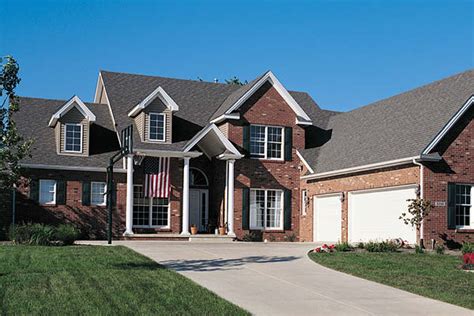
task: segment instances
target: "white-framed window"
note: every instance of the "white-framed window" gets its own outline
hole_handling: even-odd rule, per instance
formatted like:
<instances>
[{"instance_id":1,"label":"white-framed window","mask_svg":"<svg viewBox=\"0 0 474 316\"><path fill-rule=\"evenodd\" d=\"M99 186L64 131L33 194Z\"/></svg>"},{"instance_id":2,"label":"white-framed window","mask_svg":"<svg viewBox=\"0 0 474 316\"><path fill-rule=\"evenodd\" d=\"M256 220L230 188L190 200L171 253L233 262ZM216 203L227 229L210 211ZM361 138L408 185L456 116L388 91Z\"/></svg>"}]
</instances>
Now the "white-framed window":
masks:
<instances>
[{"instance_id":1,"label":"white-framed window","mask_svg":"<svg viewBox=\"0 0 474 316\"><path fill-rule=\"evenodd\" d=\"M256 158L278 160L282 160L284 156L283 157L284 140L283 127L274 126L254 125L250 125L250 155L252 158Z\"/></svg>"},{"instance_id":2,"label":"white-framed window","mask_svg":"<svg viewBox=\"0 0 474 316\"><path fill-rule=\"evenodd\" d=\"M143 185L134 185L134 193L133 216L133 226L139 228L169 228L170 224L169 199L163 198L146 198L144 194Z\"/></svg>"},{"instance_id":3,"label":"white-framed window","mask_svg":"<svg viewBox=\"0 0 474 316\"><path fill-rule=\"evenodd\" d=\"M283 230L283 190L250 189L250 229L279 230Z\"/></svg>"},{"instance_id":4,"label":"white-framed window","mask_svg":"<svg viewBox=\"0 0 474 316\"><path fill-rule=\"evenodd\" d=\"M56 181L54 180L40 180L39 183L39 203L42 205L55 205L56 203Z\"/></svg>"},{"instance_id":5,"label":"white-framed window","mask_svg":"<svg viewBox=\"0 0 474 316\"><path fill-rule=\"evenodd\" d=\"M82 124L74 124L68 123L66 124L65 125L65 132L64 151L67 152L71 152L82 153L82 146L83 128Z\"/></svg>"},{"instance_id":6,"label":"white-framed window","mask_svg":"<svg viewBox=\"0 0 474 316\"><path fill-rule=\"evenodd\" d=\"M104 206L106 205L106 183L104 182L91 182L91 205Z\"/></svg>"},{"instance_id":7,"label":"white-framed window","mask_svg":"<svg viewBox=\"0 0 474 316\"><path fill-rule=\"evenodd\" d=\"M307 203L308 201L307 190L302 190L301 193L301 211L302 215L306 215L307 213Z\"/></svg>"},{"instance_id":8,"label":"white-framed window","mask_svg":"<svg viewBox=\"0 0 474 316\"><path fill-rule=\"evenodd\" d=\"M165 114L161 113L149 113L148 131L149 135L149 140L154 141L165 141Z\"/></svg>"},{"instance_id":9,"label":"white-framed window","mask_svg":"<svg viewBox=\"0 0 474 316\"><path fill-rule=\"evenodd\" d=\"M457 228L469 228L474 227L472 223L472 213L471 215L472 207L472 197L474 193L474 186L465 184L456 184L455 207L455 223Z\"/></svg>"}]
</instances>

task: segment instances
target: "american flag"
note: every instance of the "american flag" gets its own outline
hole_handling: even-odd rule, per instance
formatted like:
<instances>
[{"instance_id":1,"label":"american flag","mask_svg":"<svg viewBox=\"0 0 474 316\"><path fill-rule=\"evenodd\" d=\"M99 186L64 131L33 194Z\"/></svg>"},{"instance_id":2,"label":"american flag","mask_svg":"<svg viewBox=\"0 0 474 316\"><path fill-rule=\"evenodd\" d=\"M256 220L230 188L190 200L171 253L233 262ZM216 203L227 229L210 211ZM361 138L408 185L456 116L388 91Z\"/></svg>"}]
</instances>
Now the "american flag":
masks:
<instances>
[{"instance_id":1,"label":"american flag","mask_svg":"<svg viewBox=\"0 0 474 316\"><path fill-rule=\"evenodd\" d=\"M146 197L169 198L170 186L169 177L170 157L165 157L153 158L149 157L144 160L145 188L144 192Z\"/></svg>"}]
</instances>

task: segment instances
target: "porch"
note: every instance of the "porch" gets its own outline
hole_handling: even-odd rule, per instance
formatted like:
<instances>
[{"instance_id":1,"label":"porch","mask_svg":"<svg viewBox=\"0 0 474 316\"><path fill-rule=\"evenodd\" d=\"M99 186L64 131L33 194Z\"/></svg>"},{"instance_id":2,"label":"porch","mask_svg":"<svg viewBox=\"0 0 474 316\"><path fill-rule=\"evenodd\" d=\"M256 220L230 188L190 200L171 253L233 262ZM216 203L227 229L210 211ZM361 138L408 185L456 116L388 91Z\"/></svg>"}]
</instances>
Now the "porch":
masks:
<instances>
[{"instance_id":1,"label":"porch","mask_svg":"<svg viewBox=\"0 0 474 316\"><path fill-rule=\"evenodd\" d=\"M124 159L127 171L126 194L125 231L123 235L124 239L151 240L200 240L227 241L235 238L234 225L234 163L243 156L238 151L214 124L205 128L186 144L181 151L146 150L138 149ZM152 161L163 161L163 157L168 160L166 173L169 178L166 182L169 187L169 196L147 197L146 183L142 183L146 163ZM219 173L219 178L225 172L225 177L216 186L217 181L210 182L209 173L195 166L204 162L208 165L208 171ZM222 202L219 206L215 200L216 191L221 192ZM218 229L222 225L226 230L225 235L218 235ZM198 231L199 235L191 234L191 230Z\"/></svg>"}]
</instances>

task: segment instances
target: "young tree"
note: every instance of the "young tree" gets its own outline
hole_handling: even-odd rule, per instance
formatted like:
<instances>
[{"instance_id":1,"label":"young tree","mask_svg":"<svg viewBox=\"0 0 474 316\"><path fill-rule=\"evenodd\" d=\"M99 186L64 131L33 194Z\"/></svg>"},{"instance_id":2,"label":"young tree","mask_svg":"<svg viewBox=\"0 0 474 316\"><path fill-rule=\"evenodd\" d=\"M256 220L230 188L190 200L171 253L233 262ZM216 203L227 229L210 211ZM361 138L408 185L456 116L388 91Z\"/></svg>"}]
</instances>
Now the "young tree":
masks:
<instances>
[{"instance_id":1,"label":"young tree","mask_svg":"<svg viewBox=\"0 0 474 316\"><path fill-rule=\"evenodd\" d=\"M429 200L425 200L420 198L410 199L406 200L411 203L408 206L408 211L407 209L408 214L404 211L399 218L407 225L411 225L411 226L416 228L417 236L417 241L421 248L423 246L422 241L422 236L420 236L420 231L423 220L427 217L431 209L431 203Z\"/></svg>"},{"instance_id":2,"label":"young tree","mask_svg":"<svg viewBox=\"0 0 474 316\"><path fill-rule=\"evenodd\" d=\"M1 67L0 72L0 171L0 191L4 192L11 189L13 185L17 183L21 176L19 162L29 155L32 140L26 140L18 133L15 122L12 115L19 110L18 99L15 94L15 90L20 81L18 76L19 66L15 59L9 55L0 59L0 63Z\"/></svg>"}]
</instances>

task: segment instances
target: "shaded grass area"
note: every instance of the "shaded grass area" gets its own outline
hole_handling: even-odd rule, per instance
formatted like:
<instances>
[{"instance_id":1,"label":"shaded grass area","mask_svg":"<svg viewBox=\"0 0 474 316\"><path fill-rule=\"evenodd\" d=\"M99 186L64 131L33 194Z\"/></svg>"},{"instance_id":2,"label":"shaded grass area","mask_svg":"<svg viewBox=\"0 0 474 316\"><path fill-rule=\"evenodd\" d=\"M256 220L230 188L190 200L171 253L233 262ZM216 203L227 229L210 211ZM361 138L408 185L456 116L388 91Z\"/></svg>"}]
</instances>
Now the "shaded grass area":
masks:
<instances>
[{"instance_id":1,"label":"shaded grass area","mask_svg":"<svg viewBox=\"0 0 474 316\"><path fill-rule=\"evenodd\" d=\"M182 276L127 248L118 246L111 247L91 246L49 247L17 246L0 246L0 314L27 314L62 315L67 314L134 315L138 314L175 315L248 315L247 312Z\"/></svg>"},{"instance_id":2,"label":"shaded grass area","mask_svg":"<svg viewBox=\"0 0 474 316\"><path fill-rule=\"evenodd\" d=\"M310 253L309 257L314 261L324 266L356 276L384 284L427 297L472 309L474 309L474 273L465 272L460 270L461 260L458 256L429 254L391 253L339 253Z\"/></svg>"}]
</instances>

